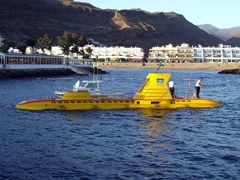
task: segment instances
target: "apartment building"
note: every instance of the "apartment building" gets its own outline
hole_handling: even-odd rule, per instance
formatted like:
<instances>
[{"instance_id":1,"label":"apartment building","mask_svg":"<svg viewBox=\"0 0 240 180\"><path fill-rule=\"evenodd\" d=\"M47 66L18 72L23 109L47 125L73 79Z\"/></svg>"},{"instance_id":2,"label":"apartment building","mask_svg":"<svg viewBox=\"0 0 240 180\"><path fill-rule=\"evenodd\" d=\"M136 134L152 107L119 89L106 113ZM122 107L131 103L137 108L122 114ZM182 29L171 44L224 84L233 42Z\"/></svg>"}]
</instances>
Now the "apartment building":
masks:
<instances>
[{"instance_id":1,"label":"apartment building","mask_svg":"<svg viewBox=\"0 0 240 180\"><path fill-rule=\"evenodd\" d=\"M193 62L193 51L192 47L189 47L189 45L185 43L184 43L179 46L174 46L171 44L159 47L158 46L154 47L149 50L149 54L148 61L151 62L163 62L167 63L174 62Z\"/></svg>"},{"instance_id":2,"label":"apartment building","mask_svg":"<svg viewBox=\"0 0 240 180\"><path fill-rule=\"evenodd\" d=\"M198 47L194 47L193 49L194 55L193 53L194 58L194 62L200 62L207 63L205 62L220 63L240 63L240 47L232 47L229 45L227 45L219 44L218 47L203 47L199 45Z\"/></svg>"},{"instance_id":3,"label":"apartment building","mask_svg":"<svg viewBox=\"0 0 240 180\"><path fill-rule=\"evenodd\" d=\"M175 47L171 44L165 46L159 47L154 47L149 50L149 59L148 57L149 62L185 62L206 63L240 63L240 47L232 47L228 45L219 44L218 47L204 47L200 45L196 47L191 47L187 44L184 43L179 46L175 46Z\"/></svg>"}]
</instances>

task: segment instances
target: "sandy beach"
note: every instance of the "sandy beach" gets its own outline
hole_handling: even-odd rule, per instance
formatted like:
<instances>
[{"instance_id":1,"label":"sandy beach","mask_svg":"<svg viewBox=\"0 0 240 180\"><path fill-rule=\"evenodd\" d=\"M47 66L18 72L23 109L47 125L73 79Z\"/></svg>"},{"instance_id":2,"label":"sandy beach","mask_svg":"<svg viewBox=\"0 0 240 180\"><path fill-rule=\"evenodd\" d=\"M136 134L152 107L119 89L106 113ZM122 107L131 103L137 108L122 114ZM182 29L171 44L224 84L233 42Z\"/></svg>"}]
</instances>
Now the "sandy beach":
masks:
<instances>
[{"instance_id":1,"label":"sandy beach","mask_svg":"<svg viewBox=\"0 0 240 180\"><path fill-rule=\"evenodd\" d=\"M190 69L209 70L220 70L233 69L240 68L240 64L238 63L165 63L164 66L160 67L163 69ZM103 69L112 68L153 68L157 68L159 63L145 63L145 65L144 67L142 63L125 63L107 62L109 63L104 62L100 62L99 64L98 62L98 67Z\"/></svg>"}]
</instances>

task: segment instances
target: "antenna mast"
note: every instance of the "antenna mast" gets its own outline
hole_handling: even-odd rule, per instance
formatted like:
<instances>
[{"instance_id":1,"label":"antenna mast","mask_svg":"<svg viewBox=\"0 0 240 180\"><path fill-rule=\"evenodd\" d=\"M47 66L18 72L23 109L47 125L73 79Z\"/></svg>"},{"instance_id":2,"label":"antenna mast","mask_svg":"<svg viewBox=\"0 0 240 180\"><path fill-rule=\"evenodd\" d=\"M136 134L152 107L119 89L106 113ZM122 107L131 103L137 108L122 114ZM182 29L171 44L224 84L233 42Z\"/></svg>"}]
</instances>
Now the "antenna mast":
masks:
<instances>
[{"instance_id":1,"label":"antenna mast","mask_svg":"<svg viewBox=\"0 0 240 180\"><path fill-rule=\"evenodd\" d=\"M160 62L156 71L156 72L160 72L159 71L161 67L162 66L163 66L165 65L161 62Z\"/></svg>"}]
</instances>

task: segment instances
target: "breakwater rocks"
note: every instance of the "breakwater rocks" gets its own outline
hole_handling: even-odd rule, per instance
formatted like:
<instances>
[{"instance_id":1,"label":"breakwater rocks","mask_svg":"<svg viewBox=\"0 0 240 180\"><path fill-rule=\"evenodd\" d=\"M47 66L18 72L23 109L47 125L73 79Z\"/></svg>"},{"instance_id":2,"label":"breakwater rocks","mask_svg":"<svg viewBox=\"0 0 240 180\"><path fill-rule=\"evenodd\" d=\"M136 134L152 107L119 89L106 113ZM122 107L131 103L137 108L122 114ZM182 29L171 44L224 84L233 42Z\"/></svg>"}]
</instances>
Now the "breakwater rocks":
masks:
<instances>
[{"instance_id":1,"label":"breakwater rocks","mask_svg":"<svg viewBox=\"0 0 240 180\"><path fill-rule=\"evenodd\" d=\"M223 70L217 73L222 74L233 74L240 75L240 68L236 68L238 69L233 69Z\"/></svg>"},{"instance_id":2,"label":"breakwater rocks","mask_svg":"<svg viewBox=\"0 0 240 180\"><path fill-rule=\"evenodd\" d=\"M44 77L61 76L67 76L76 74L76 73L69 69L65 68L60 68L62 69L0 69L0 78L17 78L34 77L32 78L41 77L39 78Z\"/></svg>"}]
</instances>

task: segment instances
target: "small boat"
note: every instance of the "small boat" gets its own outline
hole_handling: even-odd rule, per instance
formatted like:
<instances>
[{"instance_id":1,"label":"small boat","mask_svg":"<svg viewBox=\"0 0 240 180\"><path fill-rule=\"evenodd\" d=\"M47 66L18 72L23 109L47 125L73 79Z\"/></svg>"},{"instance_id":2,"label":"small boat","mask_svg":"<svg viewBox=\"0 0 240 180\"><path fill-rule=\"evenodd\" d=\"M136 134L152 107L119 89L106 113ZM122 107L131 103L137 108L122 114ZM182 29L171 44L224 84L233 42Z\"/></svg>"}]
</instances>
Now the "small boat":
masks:
<instances>
[{"instance_id":1,"label":"small boat","mask_svg":"<svg viewBox=\"0 0 240 180\"><path fill-rule=\"evenodd\" d=\"M166 109L189 108L212 108L222 106L221 103L214 100L199 98L172 98L168 86L168 82L172 74L165 74L157 72L153 73L149 73L145 81L140 89L136 93L134 97L130 98L114 98L107 96L97 95L92 92L99 88L98 87L97 84L92 84L90 80L84 85L80 87L80 82L75 84L72 90L64 92L61 97L56 98L38 99L20 102L16 106L17 109L30 110L47 110L51 109L60 110L80 110L103 109L128 109L132 108L134 109L138 108L143 109Z\"/></svg>"}]
</instances>

